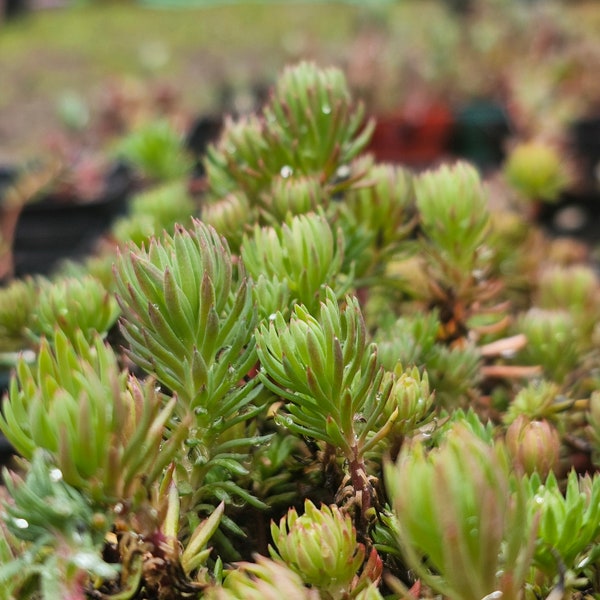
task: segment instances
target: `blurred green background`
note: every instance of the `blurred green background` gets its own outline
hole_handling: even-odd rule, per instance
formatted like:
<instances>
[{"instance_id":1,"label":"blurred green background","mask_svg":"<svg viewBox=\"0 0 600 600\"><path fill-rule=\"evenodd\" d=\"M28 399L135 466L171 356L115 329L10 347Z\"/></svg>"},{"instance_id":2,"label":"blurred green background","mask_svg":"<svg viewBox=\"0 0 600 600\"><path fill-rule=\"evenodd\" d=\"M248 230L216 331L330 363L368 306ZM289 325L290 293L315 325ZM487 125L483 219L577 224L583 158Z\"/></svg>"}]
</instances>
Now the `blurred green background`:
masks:
<instances>
[{"instance_id":1,"label":"blurred green background","mask_svg":"<svg viewBox=\"0 0 600 600\"><path fill-rule=\"evenodd\" d=\"M37 153L42 142L63 120L82 125L115 89L136 89L141 96L154 86L167 87L190 112L198 114L222 109L226 103L243 105L251 94L269 85L286 63L311 58L323 65L333 64L353 73L349 81L361 94L380 86L379 98L367 98L373 109L379 104L399 102L402 92L391 81L401 57L434 79L436 69L449 71L445 62L457 60L450 50L457 37L456 20L450 22L458 1L414 0L383 0L339 2L239 2L208 0L193 0L194 7L174 7L185 0L146 0L145 5L128 2L86 2L54 7L53 0L29 0L33 3L25 15L0 22L0 162L13 162ZM569 2L569 9L585 28L599 31L598 2ZM450 78L460 82L460 66L455 68ZM374 65L381 71L366 73ZM427 61L421 59L425 50Z\"/></svg>"}]
</instances>

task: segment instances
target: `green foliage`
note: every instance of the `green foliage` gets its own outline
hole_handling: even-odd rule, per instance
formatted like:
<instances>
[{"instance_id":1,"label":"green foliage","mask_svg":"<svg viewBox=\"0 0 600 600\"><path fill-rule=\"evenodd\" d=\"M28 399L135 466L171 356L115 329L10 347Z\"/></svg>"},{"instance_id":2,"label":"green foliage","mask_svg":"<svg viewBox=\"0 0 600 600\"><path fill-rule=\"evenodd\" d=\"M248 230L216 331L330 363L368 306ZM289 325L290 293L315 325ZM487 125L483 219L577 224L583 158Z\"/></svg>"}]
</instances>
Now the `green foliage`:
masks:
<instances>
[{"instance_id":1,"label":"green foliage","mask_svg":"<svg viewBox=\"0 0 600 600\"><path fill-rule=\"evenodd\" d=\"M386 482L393 502L402 550L408 563L418 576L435 590L453 599L480 599L498 590L509 597L517 597L527 575L535 538L535 526L528 521L525 489L519 482L511 481L508 461L502 445L488 445L463 426L457 425L448 432L440 447L427 453L420 442L403 447L396 465L388 464L386 468Z\"/></svg>"},{"instance_id":2,"label":"green foliage","mask_svg":"<svg viewBox=\"0 0 600 600\"><path fill-rule=\"evenodd\" d=\"M409 171L401 167L389 164L378 164L372 166L366 173L360 188L352 190L347 194L347 204L357 220L374 234L377 246L383 251L389 251L397 248L398 243L410 234L415 224L415 215L413 181L413 176Z\"/></svg>"},{"instance_id":3,"label":"green foliage","mask_svg":"<svg viewBox=\"0 0 600 600\"><path fill-rule=\"evenodd\" d=\"M568 476L565 492L561 490L555 476L551 473L544 482L535 473L528 481L528 508L531 520L540 519L534 556L534 564L550 581L555 576L558 560L567 569L575 573L582 574L585 568L594 563L598 559L600 536L600 478L596 475L579 476L575 471L571 471Z\"/></svg>"},{"instance_id":4,"label":"green foliage","mask_svg":"<svg viewBox=\"0 0 600 600\"><path fill-rule=\"evenodd\" d=\"M29 329L34 338L39 340L42 335L51 340L56 329L60 329L74 344L79 331L90 341L98 333L105 335L114 324L119 316L119 310L116 300L112 294L108 292L100 281L90 274L79 278L64 277L54 281L40 279L37 283L37 301L31 315Z\"/></svg>"},{"instance_id":5,"label":"green foliage","mask_svg":"<svg viewBox=\"0 0 600 600\"><path fill-rule=\"evenodd\" d=\"M60 597L82 597L85 580L89 574L107 580L114 579L118 574L117 566L106 563L102 556L104 537L111 524L104 513L95 513L87 498L82 493L65 482L61 472L42 450L36 450L25 481L14 474L5 473L5 484L11 496L11 502L3 505L3 520L14 539L29 543L28 551L0 565L0 584L11 587L16 580L21 585L12 592L23 598L29 578L39 578L42 600L53 600Z\"/></svg>"},{"instance_id":6,"label":"green foliage","mask_svg":"<svg viewBox=\"0 0 600 600\"><path fill-rule=\"evenodd\" d=\"M232 494L263 506L234 480L248 474L243 462L249 462L248 449L268 439L270 435L256 435L244 425L263 410L261 401L262 387L256 378L240 386L257 361L256 344L253 334L257 319L250 286L241 266L235 267L227 244L213 229L195 220L190 231L178 226L173 237L164 232L162 240L153 240L147 250L132 247L119 258L116 269L119 300L123 311L122 332L129 345L126 351L133 362L156 377L174 396L174 411L181 420L191 420L192 425L186 442L190 464L180 474L189 495L188 502L195 505L206 499L231 500Z\"/></svg>"},{"instance_id":7,"label":"green foliage","mask_svg":"<svg viewBox=\"0 0 600 600\"><path fill-rule=\"evenodd\" d=\"M343 73L338 68L320 69L310 63L301 63L296 66L285 69L277 81L273 96L264 113L267 124L266 139L277 152L281 152L283 160L280 171L284 177L286 173L319 174L323 181L331 181L340 166L348 164L365 146L369 139L374 124L363 125L364 111L353 104ZM302 138L302 144L297 143Z\"/></svg>"},{"instance_id":8,"label":"green foliage","mask_svg":"<svg viewBox=\"0 0 600 600\"><path fill-rule=\"evenodd\" d=\"M30 278L20 280L15 280L0 290L0 339L2 340L0 349L4 352L20 350L28 346L27 329L30 323L35 304L35 282Z\"/></svg>"},{"instance_id":9,"label":"green foliage","mask_svg":"<svg viewBox=\"0 0 600 600\"><path fill-rule=\"evenodd\" d=\"M581 353L589 342L584 332L576 327L575 320L571 313L565 310L548 310L535 307L522 314L519 320L519 330L526 335L528 342L520 353L523 362L532 365L540 365L547 378L558 383L562 383L567 375L573 370L580 359Z\"/></svg>"},{"instance_id":10,"label":"green foliage","mask_svg":"<svg viewBox=\"0 0 600 600\"><path fill-rule=\"evenodd\" d=\"M323 215L310 214L293 217L289 224L285 223L280 227L255 228L252 238L245 237L241 254L248 273L256 280L262 275L285 283L292 299L306 306L310 312L317 310L319 303L323 298L326 284L334 288L341 296L348 286L340 274L343 257L343 241L339 233L336 237L330 225Z\"/></svg>"},{"instance_id":11,"label":"green foliage","mask_svg":"<svg viewBox=\"0 0 600 600\"><path fill-rule=\"evenodd\" d=\"M171 124L163 120L156 120L148 123L130 133L118 143L114 150L115 156L126 160L139 170L144 176L152 180L161 181L170 181L186 175L190 172L192 164L184 149L181 137L175 130Z\"/></svg>"},{"instance_id":12,"label":"green foliage","mask_svg":"<svg viewBox=\"0 0 600 600\"><path fill-rule=\"evenodd\" d=\"M363 581L357 581L356 576L366 557L365 545L357 543L356 532L348 515L344 516L337 506L322 506L319 510L311 501L305 501L304 514L299 516L293 507L280 521L279 525L271 523L271 532L273 546L269 548L272 558L282 562L298 574L304 583L320 591L321 597L326 600L336 600L348 597L358 586L363 587L368 582L369 574L363 577ZM380 573L375 568L375 578L379 577Z\"/></svg>"},{"instance_id":13,"label":"green foliage","mask_svg":"<svg viewBox=\"0 0 600 600\"><path fill-rule=\"evenodd\" d=\"M296 305L289 324L279 312L271 322L261 325L257 333L258 353L262 368L260 376L265 385L287 400L290 416L283 421L291 431L326 442L351 459L360 446L359 454L376 444L391 425L396 416L395 412L383 429L376 433L375 426L391 390L391 381L382 392L380 388L384 370L378 366L376 348L367 344L365 327L357 300L351 297L346 300L346 307L341 309L332 291L328 288L326 301L322 303L318 318L313 316L302 305ZM364 420L355 419L354 415L364 415Z\"/></svg>"},{"instance_id":14,"label":"green foliage","mask_svg":"<svg viewBox=\"0 0 600 600\"><path fill-rule=\"evenodd\" d=\"M452 167L444 166L432 171L425 172L415 180L416 203L419 210L422 230L427 239L444 264L451 266L452 270L467 274L477 265L478 252L482 245L489 227L489 215L486 196L476 169L466 163L458 163Z\"/></svg>"},{"instance_id":15,"label":"green foliage","mask_svg":"<svg viewBox=\"0 0 600 600\"><path fill-rule=\"evenodd\" d=\"M566 185L568 180L564 166L561 161L561 157L556 149L543 143L533 141L521 144L512 150L504 166L504 173L508 182L528 200L542 200L548 202L554 202L558 200L560 193Z\"/></svg>"},{"instance_id":16,"label":"green foliage","mask_svg":"<svg viewBox=\"0 0 600 600\"><path fill-rule=\"evenodd\" d=\"M244 117L238 121L228 120L221 138L217 144L209 148L205 163L211 195L216 201L239 189L246 194L252 206L260 204L263 192L269 194L273 182L279 177L286 179L309 176L333 190L349 185L347 181L337 182L341 170L348 169L350 162L364 149L370 138L374 123L364 124L364 111L353 104L344 76L338 68L320 69L314 64L305 62L286 69L278 81L273 95L262 112L262 118L252 115ZM281 208L275 208L280 215Z\"/></svg>"},{"instance_id":17,"label":"green foliage","mask_svg":"<svg viewBox=\"0 0 600 600\"><path fill-rule=\"evenodd\" d=\"M123 312L123 332L129 344L128 353L132 360L148 372L156 374L159 381L178 395L178 404L183 411L197 409L198 422L208 427L210 420L203 422L203 412L208 411L207 419L228 416L237 409L226 404L218 408L223 398L247 373L256 361L252 332L256 322L251 290L242 273L234 274L234 267L227 244L210 228L195 220L191 231L179 226L174 235L164 234L161 240L153 240L148 250L131 247L120 256L116 269L119 299ZM212 415L211 407L218 412Z\"/></svg>"},{"instance_id":18,"label":"green foliage","mask_svg":"<svg viewBox=\"0 0 600 600\"><path fill-rule=\"evenodd\" d=\"M169 443L163 445L163 428L174 408L174 400L162 405L162 400L151 381L143 384L118 368L116 355L97 335L88 343L80 332L72 343L61 330L57 330L51 341L42 340L36 364L30 365L23 358L18 361L16 376L11 380L8 403L0 420L0 429L24 457L32 459L37 448L45 449L52 456L66 483L83 491L95 502L106 505L120 501L142 500L151 484L161 476L162 470L173 457L186 431L185 426L175 430Z\"/></svg>"},{"instance_id":19,"label":"green foliage","mask_svg":"<svg viewBox=\"0 0 600 600\"><path fill-rule=\"evenodd\" d=\"M434 395L430 390L427 372L421 375L417 366L405 371L399 362L392 373L388 373L382 384L382 389L386 390L388 378L393 380L393 386L387 400L383 415L383 423L393 417L394 425L389 435L404 435L412 432L425 421L431 410L434 400Z\"/></svg>"},{"instance_id":20,"label":"green foliage","mask_svg":"<svg viewBox=\"0 0 600 600\"><path fill-rule=\"evenodd\" d=\"M475 388L480 377L480 368L481 358L476 348L469 344L462 347L449 348L438 338L441 325L436 310L426 314L419 314L398 318L394 324L386 329L381 327L376 334L376 339L382 364L389 370L393 370L397 361L406 366L415 366L427 373L431 388L435 390L437 402L442 406L455 407L465 404L470 392Z\"/></svg>"},{"instance_id":21,"label":"green foliage","mask_svg":"<svg viewBox=\"0 0 600 600\"><path fill-rule=\"evenodd\" d=\"M508 424L512 423L518 416L522 415L532 419L550 418L555 417L557 413L565 409L565 402L560 399L560 389L557 384L549 381L542 380L540 381L535 381L522 388L515 396L504 415L503 421Z\"/></svg>"},{"instance_id":22,"label":"green foliage","mask_svg":"<svg viewBox=\"0 0 600 600\"><path fill-rule=\"evenodd\" d=\"M317 590L304 587L301 577L282 563L257 555L256 562L250 563L246 562L240 563L237 569L231 571L226 577L222 587L209 588L203 597L207 600L279 600L283 592L295 600L320 600L321 597Z\"/></svg>"},{"instance_id":23,"label":"green foliage","mask_svg":"<svg viewBox=\"0 0 600 600\"><path fill-rule=\"evenodd\" d=\"M247 197L242 193L231 193L214 202L204 204L202 208L202 221L208 225L212 226L218 233L226 238L228 243L233 251L239 251L245 231L250 228L256 217L251 209Z\"/></svg>"},{"instance_id":24,"label":"green foliage","mask_svg":"<svg viewBox=\"0 0 600 600\"><path fill-rule=\"evenodd\" d=\"M112 228L112 233L117 242L121 243L132 242L139 246L143 244L147 245L151 237L161 235L164 230L173 235L176 223L187 226L191 223L191 218L195 212L195 206L187 191L184 182L177 180L143 191L133 197L130 201L128 215L116 221Z\"/></svg>"}]
</instances>

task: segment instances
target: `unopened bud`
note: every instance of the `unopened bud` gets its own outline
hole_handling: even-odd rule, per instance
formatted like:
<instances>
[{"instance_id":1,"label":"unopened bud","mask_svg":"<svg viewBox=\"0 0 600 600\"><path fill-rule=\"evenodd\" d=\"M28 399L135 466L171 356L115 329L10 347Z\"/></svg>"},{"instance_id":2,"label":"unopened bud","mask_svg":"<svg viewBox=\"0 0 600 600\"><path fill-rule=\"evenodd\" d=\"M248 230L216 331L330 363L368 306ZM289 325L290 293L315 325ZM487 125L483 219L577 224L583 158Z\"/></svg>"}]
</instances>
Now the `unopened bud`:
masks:
<instances>
[{"instance_id":1,"label":"unopened bud","mask_svg":"<svg viewBox=\"0 0 600 600\"><path fill-rule=\"evenodd\" d=\"M512 457L517 469L529 474L537 472L543 480L558 465L560 446L560 437L555 427L546 420L529 420L525 415L519 415L507 429L505 439L508 450Z\"/></svg>"}]
</instances>

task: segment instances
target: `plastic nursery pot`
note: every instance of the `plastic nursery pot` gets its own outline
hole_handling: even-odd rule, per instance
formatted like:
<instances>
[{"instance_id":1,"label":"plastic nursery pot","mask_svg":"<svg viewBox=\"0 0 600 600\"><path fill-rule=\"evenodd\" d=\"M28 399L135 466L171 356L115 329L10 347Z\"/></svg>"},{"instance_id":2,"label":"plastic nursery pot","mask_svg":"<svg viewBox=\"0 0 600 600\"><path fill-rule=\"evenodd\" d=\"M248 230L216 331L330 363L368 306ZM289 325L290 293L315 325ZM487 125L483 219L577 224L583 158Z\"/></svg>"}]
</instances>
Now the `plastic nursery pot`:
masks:
<instances>
[{"instance_id":1,"label":"plastic nursery pot","mask_svg":"<svg viewBox=\"0 0 600 600\"><path fill-rule=\"evenodd\" d=\"M205 174L205 170L203 160L205 156L209 145L217 140L222 130L224 122L223 116L219 114L207 114L200 116L194 120L188 130L185 140L185 147L191 153L194 158L194 167L190 184L192 191L198 188L203 190L203 181Z\"/></svg>"},{"instance_id":2,"label":"plastic nursery pot","mask_svg":"<svg viewBox=\"0 0 600 600\"><path fill-rule=\"evenodd\" d=\"M537 206L536 220L548 231L549 235L574 238L578 240L596 246L600 241L600 192L586 192L588 193L566 192L562 194L558 202L554 203L539 202Z\"/></svg>"},{"instance_id":3,"label":"plastic nursery pot","mask_svg":"<svg viewBox=\"0 0 600 600\"><path fill-rule=\"evenodd\" d=\"M505 109L496 101L482 98L473 100L456 111L454 115L454 126L451 141L451 147L453 154L474 163L482 170L487 170L499 167L505 156L504 145L510 133L511 126Z\"/></svg>"},{"instance_id":4,"label":"plastic nursery pot","mask_svg":"<svg viewBox=\"0 0 600 600\"><path fill-rule=\"evenodd\" d=\"M377 162L390 162L401 163L416 167L426 167L442 159L447 153L452 130L453 120L452 112L443 102L431 102L410 111L402 109L378 116L374 132L368 150L373 153Z\"/></svg>"},{"instance_id":5,"label":"plastic nursery pot","mask_svg":"<svg viewBox=\"0 0 600 600\"><path fill-rule=\"evenodd\" d=\"M13 238L16 225L20 210L18 206L11 205L6 199L6 192L15 180L18 174L17 169L11 166L5 165L0 165L0 238L8 247L3 246L0 252L0 282L8 279L12 273L12 263L11 254L8 248L10 242Z\"/></svg>"},{"instance_id":6,"label":"plastic nursery pot","mask_svg":"<svg viewBox=\"0 0 600 600\"><path fill-rule=\"evenodd\" d=\"M572 123L569 129L570 136L570 140L574 153L582 167L582 173L588 185L593 188L598 188L599 175L598 170L600 166L600 116L582 118Z\"/></svg>"},{"instance_id":7,"label":"plastic nursery pot","mask_svg":"<svg viewBox=\"0 0 600 600\"><path fill-rule=\"evenodd\" d=\"M48 275L60 261L67 259L81 259L91 252L99 239L108 229L116 217L126 212L128 198L133 188L134 182L129 167L119 163L107 173L104 194L90 201L82 202L73 196L49 193L37 201L24 206L19 215L14 235L12 248L14 276L19 277L30 274Z\"/></svg>"}]
</instances>

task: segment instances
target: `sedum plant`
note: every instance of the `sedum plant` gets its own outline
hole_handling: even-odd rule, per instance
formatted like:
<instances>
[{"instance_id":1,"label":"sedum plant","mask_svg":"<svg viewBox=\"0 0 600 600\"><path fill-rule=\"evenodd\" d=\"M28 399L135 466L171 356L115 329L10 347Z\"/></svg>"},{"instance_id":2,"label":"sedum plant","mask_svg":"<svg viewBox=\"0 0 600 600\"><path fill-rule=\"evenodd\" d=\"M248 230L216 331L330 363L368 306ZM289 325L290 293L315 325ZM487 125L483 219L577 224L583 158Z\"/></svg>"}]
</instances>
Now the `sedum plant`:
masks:
<instances>
[{"instance_id":1,"label":"sedum plant","mask_svg":"<svg viewBox=\"0 0 600 600\"><path fill-rule=\"evenodd\" d=\"M480 599L499 591L503 597L518 598L531 563L536 532L535 518L528 522L525 486L519 481L511 481L509 463L502 445L488 445L460 423L452 428L439 447L427 452L422 443L404 446L395 465L389 464L386 470L386 480L389 488L398 525L400 545L408 563L418 576L435 590L452 598ZM450 543L440 543L439 539L446 539Z\"/></svg>"},{"instance_id":2,"label":"sedum plant","mask_svg":"<svg viewBox=\"0 0 600 600\"><path fill-rule=\"evenodd\" d=\"M128 214L115 222L111 228L112 234L117 242L122 243L132 242L139 246L147 244L152 236L160 235L164 229L172 234L176 224L189 225L190 219L195 212L195 207L183 181L175 180L138 193L130 200Z\"/></svg>"},{"instance_id":3,"label":"sedum plant","mask_svg":"<svg viewBox=\"0 0 600 600\"><path fill-rule=\"evenodd\" d=\"M173 237L164 233L161 241L154 239L147 250L132 247L120 257L115 270L120 304L123 311L122 332L129 345L126 351L130 359L142 369L155 375L158 381L173 394L174 411L180 422L192 420L186 444L188 458L180 465L182 482L190 491L188 500L194 507L209 498L224 499L233 494L260 505L257 500L230 477L248 474L243 462L249 460L248 447L267 440L270 436L253 435L252 428L246 428L245 423L262 411L262 386L257 378L240 385L257 361L256 342L252 334L258 320L251 289L241 267L236 269L226 242L212 228L194 220L192 231L178 227Z\"/></svg>"},{"instance_id":4,"label":"sedum plant","mask_svg":"<svg viewBox=\"0 0 600 600\"><path fill-rule=\"evenodd\" d=\"M536 140L518 144L511 152L504 166L505 175L508 182L527 199L549 202L556 202L568 182L568 176L558 151L550 145Z\"/></svg>"},{"instance_id":5,"label":"sedum plant","mask_svg":"<svg viewBox=\"0 0 600 600\"><path fill-rule=\"evenodd\" d=\"M118 576L118 568L106 562L100 554L105 535L110 527L110 522L102 512L94 512L94 507L81 492L63 480L62 474L41 448L35 454L25 481L14 474L9 474L4 480L12 500L3 504L2 513L6 527L15 540L30 544L29 551L19 555L16 560L4 564L0 571L0 581L4 587L13 587L11 597L26 597L35 587L34 581L38 580L43 596L47 598L83 598L85 585L90 573L97 577L112 580Z\"/></svg>"},{"instance_id":6,"label":"sedum plant","mask_svg":"<svg viewBox=\"0 0 600 600\"><path fill-rule=\"evenodd\" d=\"M155 120L141 125L119 141L113 151L118 158L126 161L139 171L143 177L160 182L172 181L188 174L192 167L192 161L183 148L181 137L172 124L165 120Z\"/></svg>"},{"instance_id":7,"label":"sedum plant","mask_svg":"<svg viewBox=\"0 0 600 600\"><path fill-rule=\"evenodd\" d=\"M546 578L553 579L556 575L557 563L574 575L585 576L587 568L596 562L600 548L600 522L598 518L600 483L598 476L580 476L574 471L570 471L566 483L566 490L562 491L554 474L550 473L545 480L536 474L532 475L528 482L530 518L539 519L539 527L533 561L535 568ZM532 577L533 581L540 578Z\"/></svg>"},{"instance_id":8,"label":"sedum plant","mask_svg":"<svg viewBox=\"0 0 600 600\"><path fill-rule=\"evenodd\" d=\"M36 303L34 294L35 282L30 278L20 280L16 280L0 290L0 334L2 341L1 351L6 352L17 351L26 348L29 344L27 329L31 321L33 311Z\"/></svg>"},{"instance_id":9,"label":"sedum plant","mask_svg":"<svg viewBox=\"0 0 600 600\"><path fill-rule=\"evenodd\" d=\"M43 449L51 455L66 484L80 488L95 502L106 505L141 500L147 492L147 487L160 478L163 468L169 463L186 431L185 423L174 430L171 443L163 444L163 429L173 410L175 402L171 400L164 405L152 381L143 383L119 369L116 354L97 336L89 343L80 332L73 342L58 329L51 341L43 340L36 362L32 365L21 359L17 366L16 377L12 379L6 408L0 420L0 427L9 440L24 458L32 459L37 449Z\"/></svg>"},{"instance_id":10,"label":"sedum plant","mask_svg":"<svg viewBox=\"0 0 600 600\"><path fill-rule=\"evenodd\" d=\"M175 133L160 122L122 144L147 176L148 188L131 200L130 214L116 225L94 256L47 279L16 281L0 290L0 332L14 369L0 416L0 428L19 454L5 472L0 511L0 598L135 600L270 598L381 600L448 598L452 600L555 597L564 589L578 597L598 595L597 467L600 445L600 358L597 322L598 277L570 242L548 240L535 224L510 211L510 197L498 215L485 178L464 161L413 172L401 165L378 165L366 151L372 124L352 99L341 71L304 63L287 68L259 113L229 121L205 158L206 182L197 206L188 196L188 164Z\"/></svg>"},{"instance_id":11,"label":"sedum plant","mask_svg":"<svg viewBox=\"0 0 600 600\"><path fill-rule=\"evenodd\" d=\"M341 266L343 258L343 242L340 232L336 237L325 217L314 214L293 217L288 224L284 223L282 227L256 228L251 238L244 239L241 255L249 274L256 280L262 275L286 284L289 291L288 302L293 299L307 307L309 311L315 311L324 295L325 285L334 286L336 277L341 280L338 286L340 295L347 286L340 275Z\"/></svg>"},{"instance_id":12,"label":"sedum plant","mask_svg":"<svg viewBox=\"0 0 600 600\"><path fill-rule=\"evenodd\" d=\"M80 331L89 341L98 333L105 335L116 322L119 315L119 309L114 296L107 291L98 279L90 275L79 278L64 277L54 281L42 280L38 282L38 298L29 321L29 331L37 339L43 336L50 340L57 327L73 342Z\"/></svg>"},{"instance_id":13,"label":"sedum plant","mask_svg":"<svg viewBox=\"0 0 600 600\"><path fill-rule=\"evenodd\" d=\"M279 524L271 523L271 534L274 546L270 548L271 557L286 564L299 575L304 583L319 591L321 598L334 600L340 598L354 597L370 583L379 581L381 573L381 566L376 553L372 554L368 565L359 578L357 574L365 562L366 554L364 545L357 543L356 532L348 515L344 516L336 506L316 508L310 501L305 501L304 514L300 517L293 508L281 520Z\"/></svg>"}]
</instances>

